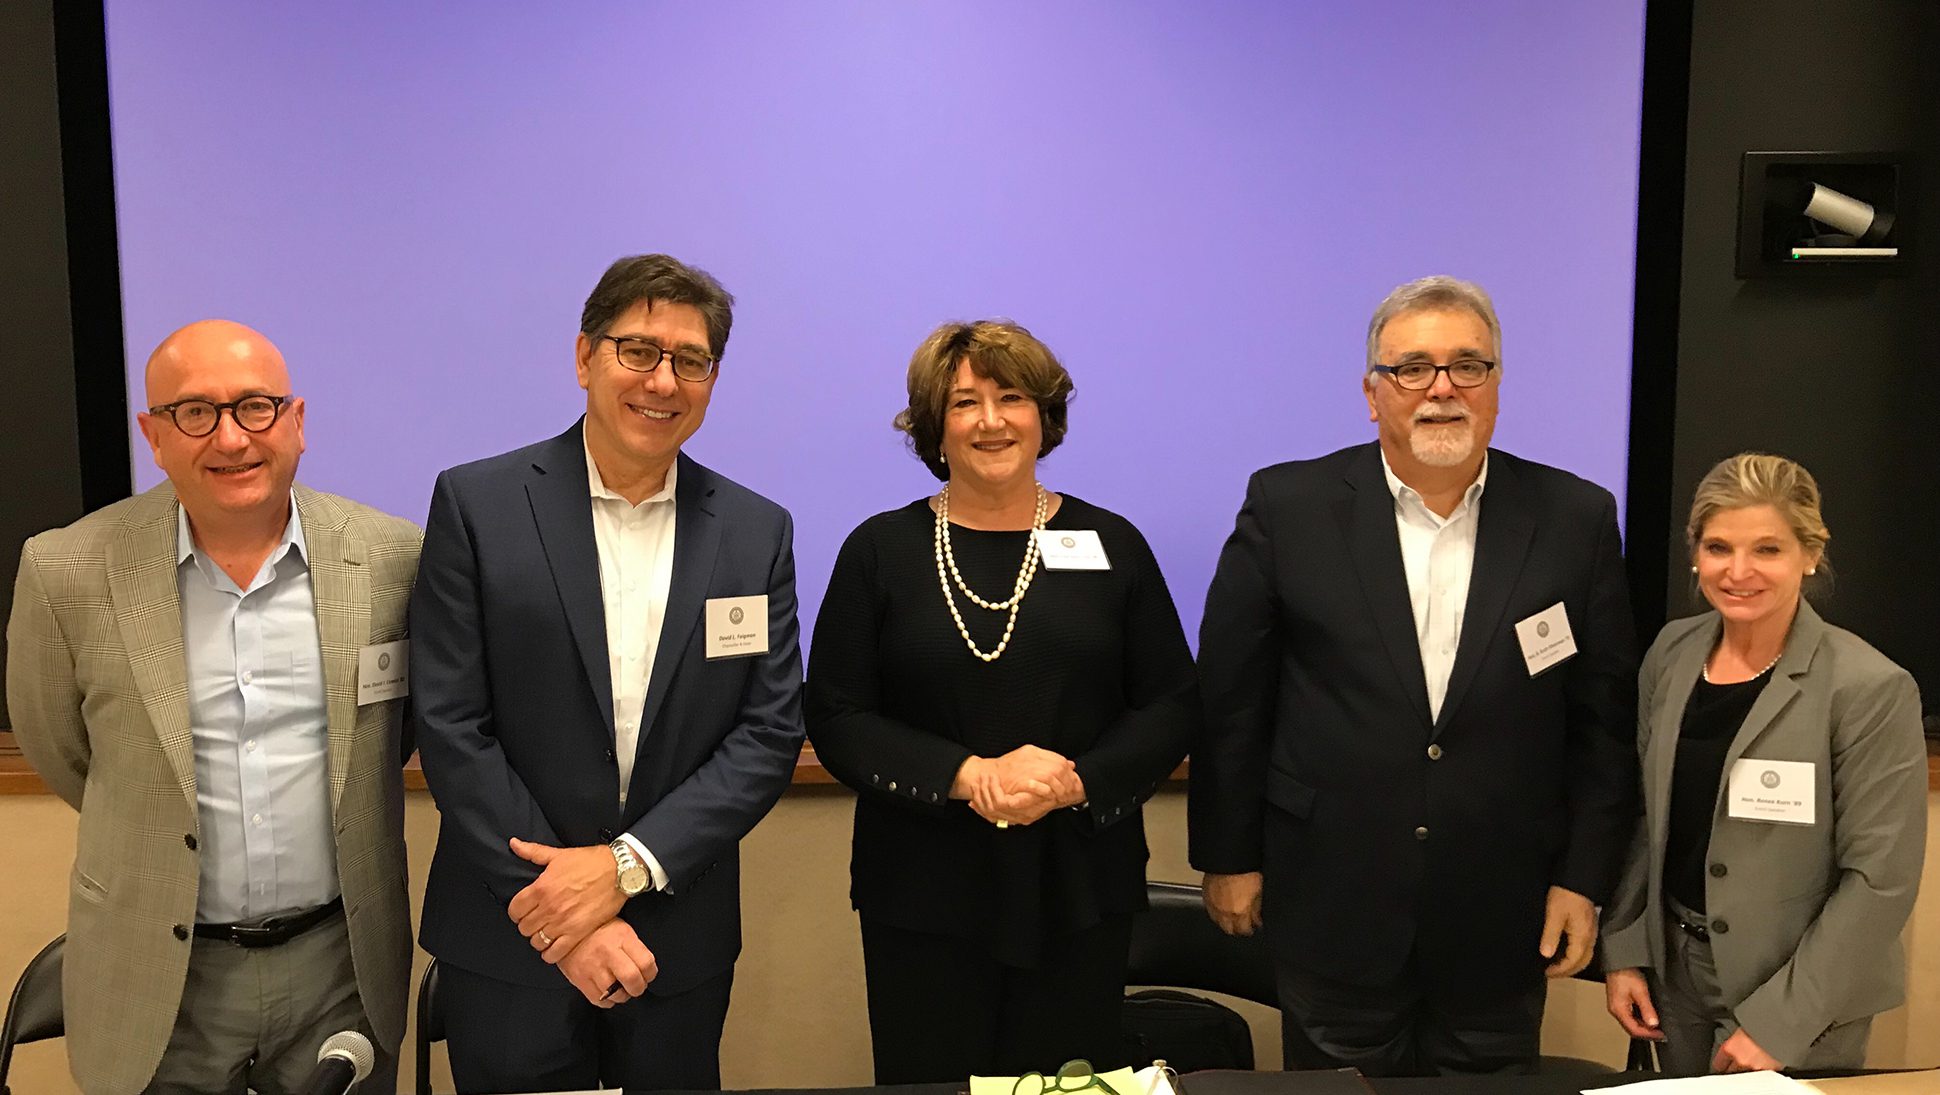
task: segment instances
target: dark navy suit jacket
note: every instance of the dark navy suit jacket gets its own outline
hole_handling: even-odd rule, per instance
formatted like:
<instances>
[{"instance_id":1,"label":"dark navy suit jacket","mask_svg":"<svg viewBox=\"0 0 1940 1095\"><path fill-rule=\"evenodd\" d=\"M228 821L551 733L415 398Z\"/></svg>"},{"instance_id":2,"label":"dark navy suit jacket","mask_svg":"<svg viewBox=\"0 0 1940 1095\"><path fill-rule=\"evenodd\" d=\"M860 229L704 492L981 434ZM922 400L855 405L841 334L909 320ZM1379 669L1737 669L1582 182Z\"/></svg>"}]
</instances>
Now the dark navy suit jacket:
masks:
<instances>
[{"instance_id":1,"label":"dark navy suit jacket","mask_svg":"<svg viewBox=\"0 0 1940 1095\"><path fill-rule=\"evenodd\" d=\"M1491 450L1464 619L1444 705L1432 719L1394 511L1377 444L1257 471L1217 568L1203 617L1199 663L1207 712L1203 737L1193 748L1189 808L1191 860L1201 871L1265 873L1264 919L1275 949L1296 965L1351 984L1389 985L1418 957L1417 977L1433 986L1494 993L1531 988L1542 980L1539 941L1548 886L1560 885L1602 903L1610 895L1636 818L1635 646L1613 500L1608 491L1559 470ZM1513 625L1560 602L1565 607L1579 653L1531 678Z\"/></svg>"},{"instance_id":2,"label":"dark navy suit jacket","mask_svg":"<svg viewBox=\"0 0 1940 1095\"><path fill-rule=\"evenodd\" d=\"M544 987L562 978L525 940L505 912L510 899L541 872L509 851L510 836L557 846L600 845L627 831L644 843L668 873L669 888L628 900L621 915L655 954L660 972L650 991L671 996L731 969L740 948L738 842L768 811L789 783L804 734L791 518L784 509L682 455L678 459L674 564L662 630L647 693L626 807L621 811L603 605L581 424L556 438L441 473L435 486L411 612L411 684L424 772L443 819L423 907L420 942L440 960L501 980ZM769 649L765 654L708 660L702 623L708 598L768 596Z\"/></svg>"}]
</instances>

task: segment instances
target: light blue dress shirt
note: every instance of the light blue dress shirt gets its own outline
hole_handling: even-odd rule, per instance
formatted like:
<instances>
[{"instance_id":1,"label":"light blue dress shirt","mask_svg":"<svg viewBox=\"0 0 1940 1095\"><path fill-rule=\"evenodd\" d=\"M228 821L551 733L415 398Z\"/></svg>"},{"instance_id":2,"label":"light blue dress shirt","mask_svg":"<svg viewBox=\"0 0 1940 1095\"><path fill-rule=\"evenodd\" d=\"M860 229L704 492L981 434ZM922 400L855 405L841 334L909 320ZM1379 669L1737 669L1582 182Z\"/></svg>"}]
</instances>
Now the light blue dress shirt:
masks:
<instances>
[{"instance_id":1,"label":"light blue dress shirt","mask_svg":"<svg viewBox=\"0 0 1940 1095\"><path fill-rule=\"evenodd\" d=\"M293 498L284 537L245 590L196 547L185 512L178 507L178 579L193 738L199 821L200 884L196 915L198 923L228 923L319 906L339 895L327 762L327 711L321 647L305 541Z\"/></svg>"}]
</instances>

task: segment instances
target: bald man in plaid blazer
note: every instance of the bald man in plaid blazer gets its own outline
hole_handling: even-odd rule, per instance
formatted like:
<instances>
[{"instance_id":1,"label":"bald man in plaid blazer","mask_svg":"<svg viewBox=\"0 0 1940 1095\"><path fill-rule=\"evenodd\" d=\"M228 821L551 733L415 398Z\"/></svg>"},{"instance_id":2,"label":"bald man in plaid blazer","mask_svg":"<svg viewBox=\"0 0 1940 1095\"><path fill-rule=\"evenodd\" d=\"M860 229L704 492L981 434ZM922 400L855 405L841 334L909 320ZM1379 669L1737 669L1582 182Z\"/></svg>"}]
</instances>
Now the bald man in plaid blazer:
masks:
<instances>
[{"instance_id":1,"label":"bald man in plaid blazer","mask_svg":"<svg viewBox=\"0 0 1940 1095\"><path fill-rule=\"evenodd\" d=\"M166 341L188 365L150 371L150 398L205 403L150 410L141 423L171 481L26 542L8 632L7 696L19 745L52 790L81 812L64 963L66 1038L75 1080L86 1093L293 1091L314 1065L317 1045L337 1028L360 1027L379 1047L378 1072L359 1092L392 1090L412 959L402 818L403 698L359 703L360 651L405 638L405 609L416 572L420 532L409 522L291 482L302 445L302 409L273 346L252 330L216 321L186 328ZM248 616L250 599L283 597L298 578L298 611L282 618L292 642L279 647L272 625ZM213 630L196 626L219 585L238 607ZM234 738L210 742L226 690L240 713ZM210 908L238 908L237 924L208 924ZM238 889L254 901L212 903L213 889ZM258 725L281 702L294 716ZM246 639L260 625L268 640L255 652ZM213 431L200 430L206 405L216 405ZM307 702L285 703L279 692L312 693ZM249 782L259 761L271 780Z\"/></svg>"}]
</instances>

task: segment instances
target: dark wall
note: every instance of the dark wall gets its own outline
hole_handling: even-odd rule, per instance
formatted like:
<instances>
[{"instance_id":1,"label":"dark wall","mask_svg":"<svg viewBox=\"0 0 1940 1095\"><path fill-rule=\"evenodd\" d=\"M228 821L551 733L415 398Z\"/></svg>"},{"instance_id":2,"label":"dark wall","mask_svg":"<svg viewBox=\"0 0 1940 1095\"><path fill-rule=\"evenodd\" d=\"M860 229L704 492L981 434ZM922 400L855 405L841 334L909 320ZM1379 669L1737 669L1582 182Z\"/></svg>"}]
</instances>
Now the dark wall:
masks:
<instances>
[{"instance_id":1,"label":"dark wall","mask_svg":"<svg viewBox=\"0 0 1940 1095\"><path fill-rule=\"evenodd\" d=\"M71 521L81 508L80 462L75 431L75 398L69 318L68 283L52 14L46 3L0 4L0 131L11 135L0 158L0 218L0 299L6 302L7 320L0 325L0 405L9 408L7 429L0 430L0 469L5 469L4 503L0 509L0 619L11 609L13 566L21 542L35 531ZM11 725L0 696L0 728ZM5 661L5 639L0 637L0 665Z\"/></svg>"},{"instance_id":2,"label":"dark wall","mask_svg":"<svg viewBox=\"0 0 1940 1095\"><path fill-rule=\"evenodd\" d=\"M1820 480L1837 579L1818 605L1826 617L1861 634L1919 678L1929 713L1940 710L1940 554L1940 393L1940 3L1922 0L1700 0L1691 8L1689 74L1669 516L1666 543L1632 548L1665 552L1669 616L1695 610L1681 526L1696 482L1715 461L1746 448L1777 452L1801 461ZM1914 276L1739 280L1734 273L1740 158L1745 151L1909 151L1919 156L1919 264ZM1665 443L1640 435L1636 446Z\"/></svg>"},{"instance_id":3,"label":"dark wall","mask_svg":"<svg viewBox=\"0 0 1940 1095\"><path fill-rule=\"evenodd\" d=\"M0 5L0 132L8 135L0 161L0 236L0 406L7 410L0 451L0 621L10 612L19 547L29 535L74 519L129 492L130 477L110 162L108 150L105 65L100 10L51 0L15 0ZM0 694L0 730L12 725ZM0 666L6 661L5 640L0 636Z\"/></svg>"}]
</instances>

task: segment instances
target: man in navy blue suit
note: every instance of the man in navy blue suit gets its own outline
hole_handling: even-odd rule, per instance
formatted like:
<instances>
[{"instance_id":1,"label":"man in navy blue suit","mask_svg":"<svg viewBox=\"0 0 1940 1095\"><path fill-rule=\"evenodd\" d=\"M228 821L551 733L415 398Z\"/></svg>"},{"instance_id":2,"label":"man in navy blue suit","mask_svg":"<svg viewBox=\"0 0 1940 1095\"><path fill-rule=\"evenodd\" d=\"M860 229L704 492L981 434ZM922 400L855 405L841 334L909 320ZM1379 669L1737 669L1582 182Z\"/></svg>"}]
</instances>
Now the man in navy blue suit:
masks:
<instances>
[{"instance_id":1,"label":"man in navy blue suit","mask_svg":"<svg viewBox=\"0 0 1940 1095\"><path fill-rule=\"evenodd\" d=\"M439 475L411 609L411 680L425 774L443 818L423 908L421 944L441 961L452 1071L460 1091L719 1088L718 1049L740 942L738 844L787 787L803 736L791 517L781 508L679 452L704 419L732 322L732 297L709 275L661 254L616 261L587 299L576 344L577 380L588 396L585 416L560 436Z\"/></svg>"}]
</instances>

